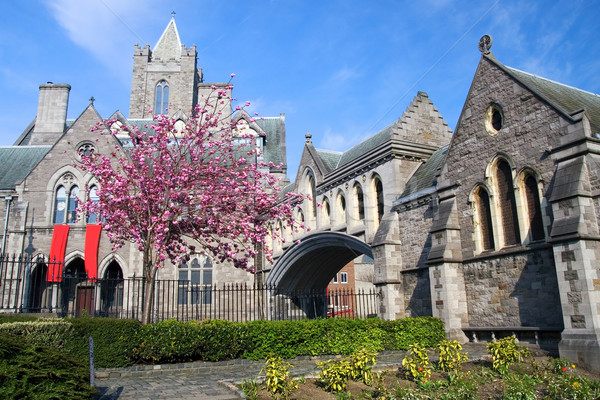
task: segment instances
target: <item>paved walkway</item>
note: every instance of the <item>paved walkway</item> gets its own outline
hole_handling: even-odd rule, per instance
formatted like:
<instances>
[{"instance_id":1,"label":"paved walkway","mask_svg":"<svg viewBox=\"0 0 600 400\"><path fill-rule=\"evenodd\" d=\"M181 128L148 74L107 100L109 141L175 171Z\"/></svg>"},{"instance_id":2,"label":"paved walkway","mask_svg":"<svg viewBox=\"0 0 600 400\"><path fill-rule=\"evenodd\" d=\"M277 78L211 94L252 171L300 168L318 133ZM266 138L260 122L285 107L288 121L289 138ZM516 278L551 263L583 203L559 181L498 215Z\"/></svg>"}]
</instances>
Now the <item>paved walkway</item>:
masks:
<instances>
[{"instance_id":1,"label":"paved walkway","mask_svg":"<svg viewBox=\"0 0 600 400\"><path fill-rule=\"evenodd\" d=\"M116 369L104 369L96 371L96 388L100 391L95 400L111 400L134 399L139 400L186 399L204 399L225 400L242 398L241 393L236 390L232 383L257 378L265 361L237 360L220 362L202 362L149 366L140 366ZM289 361L295 366L291 369L293 376L317 377L319 371L316 365L318 361L329 359L333 356L324 356L316 358L300 357ZM394 368L400 365L405 353L401 351L381 352L377 358L376 370L380 370ZM485 343L468 343L463 346L463 350L468 353L469 360L481 360L487 356Z\"/></svg>"}]
</instances>

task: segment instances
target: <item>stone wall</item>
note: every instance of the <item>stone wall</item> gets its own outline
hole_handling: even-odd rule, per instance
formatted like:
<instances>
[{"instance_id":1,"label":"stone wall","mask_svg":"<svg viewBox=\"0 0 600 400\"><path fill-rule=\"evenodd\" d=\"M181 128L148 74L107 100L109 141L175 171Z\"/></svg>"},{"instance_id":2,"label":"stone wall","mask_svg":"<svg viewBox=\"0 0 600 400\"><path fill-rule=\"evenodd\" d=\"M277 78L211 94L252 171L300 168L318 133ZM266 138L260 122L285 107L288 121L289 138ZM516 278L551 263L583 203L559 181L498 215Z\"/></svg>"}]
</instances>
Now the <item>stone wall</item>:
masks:
<instances>
[{"instance_id":1,"label":"stone wall","mask_svg":"<svg viewBox=\"0 0 600 400\"><path fill-rule=\"evenodd\" d=\"M558 293L558 287L552 251L550 247L526 253L509 254L492 258L485 258L475 261L463 263L463 271L467 297L469 316L469 326L473 327L504 326L529 326L547 328L562 329L562 315Z\"/></svg>"},{"instance_id":2,"label":"stone wall","mask_svg":"<svg viewBox=\"0 0 600 400\"><path fill-rule=\"evenodd\" d=\"M419 268L402 272L402 282L406 317L428 316L432 316L432 304L429 274L428 268Z\"/></svg>"}]
</instances>

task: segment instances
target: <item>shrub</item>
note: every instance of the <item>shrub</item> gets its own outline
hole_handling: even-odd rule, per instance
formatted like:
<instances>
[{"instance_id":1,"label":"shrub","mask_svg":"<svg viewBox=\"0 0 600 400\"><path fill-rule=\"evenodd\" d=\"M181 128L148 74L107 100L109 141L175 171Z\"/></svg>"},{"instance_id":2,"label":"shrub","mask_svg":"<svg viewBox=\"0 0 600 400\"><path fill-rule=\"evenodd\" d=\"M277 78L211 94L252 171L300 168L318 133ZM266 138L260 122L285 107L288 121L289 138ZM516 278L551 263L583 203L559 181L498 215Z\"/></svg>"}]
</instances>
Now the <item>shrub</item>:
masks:
<instances>
[{"instance_id":1,"label":"shrub","mask_svg":"<svg viewBox=\"0 0 600 400\"><path fill-rule=\"evenodd\" d=\"M321 370L319 374L318 381L322 384L324 389L329 392L340 392L346 389L347 382L351 374L352 367L348 359L343 359L339 360L329 360L316 363Z\"/></svg>"},{"instance_id":2,"label":"shrub","mask_svg":"<svg viewBox=\"0 0 600 400\"><path fill-rule=\"evenodd\" d=\"M376 358L377 354L366 349L362 349L348 357L350 364L350 377L356 381L361 381L367 385L371 385L373 381L372 367L376 364Z\"/></svg>"},{"instance_id":3,"label":"shrub","mask_svg":"<svg viewBox=\"0 0 600 400\"><path fill-rule=\"evenodd\" d=\"M43 345L56 349L63 348L67 342L73 341L74 337L74 332L72 324L63 320L53 319L41 319L29 321L19 321L15 319L15 322L7 322L0 325L0 335L6 334L10 334L27 338L32 343L38 345Z\"/></svg>"},{"instance_id":4,"label":"shrub","mask_svg":"<svg viewBox=\"0 0 600 400\"><path fill-rule=\"evenodd\" d=\"M426 350L422 345L414 344L409 346L408 352L402 361L402 366L408 370L408 374L416 383L426 383L431 376L431 372L428 355Z\"/></svg>"},{"instance_id":5,"label":"shrub","mask_svg":"<svg viewBox=\"0 0 600 400\"><path fill-rule=\"evenodd\" d=\"M73 356L87 360L89 357L89 337L92 337L94 342L94 350L95 366L101 368L130 366L133 350L137 344L137 333L142 325L136 320L105 318L70 318L66 320L72 325L73 333L72 340L67 341L64 347L66 352Z\"/></svg>"},{"instance_id":6,"label":"shrub","mask_svg":"<svg viewBox=\"0 0 600 400\"><path fill-rule=\"evenodd\" d=\"M25 338L10 334L1 334L0 339L0 398L11 399L15 398L24 399L89 399L95 391L89 384L89 369L85 363L48 347L36 345Z\"/></svg>"},{"instance_id":7,"label":"shrub","mask_svg":"<svg viewBox=\"0 0 600 400\"><path fill-rule=\"evenodd\" d=\"M268 393L274 398L280 397L284 399L287 399L289 395L298 386L296 382L292 380L292 378L289 369L292 365L284 360L280 357L275 355L270 355L266 360L265 365L261 371L265 371L266 375L265 383Z\"/></svg>"},{"instance_id":8,"label":"shrub","mask_svg":"<svg viewBox=\"0 0 600 400\"><path fill-rule=\"evenodd\" d=\"M525 358L531 355L530 351L525 347L518 345L513 336L510 336L488 343L487 348L488 354L492 355L493 365L493 369L502 374L506 374L510 365L515 362L521 361Z\"/></svg>"},{"instance_id":9,"label":"shrub","mask_svg":"<svg viewBox=\"0 0 600 400\"><path fill-rule=\"evenodd\" d=\"M438 367L443 371L447 372L456 373L460 371L464 361L467 361L467 354L462 352L462 345L457 341L442 340L437 347L439 355Z\"/></svg>"},{"instance_id":10,"label":"shrub","mask_svg":"<svg viewBox=\"0 0 600 400\"><path fill-rule=\"evenodd\" d=\"M200 342L200 330L197 328L200 323L194 321L190 322L181 322L174 320L167 320L156 323L144 325L137 331L136 341L140 344L134 348L134 357L140 361L145 362L164 363L181 362L193 360L196 352L196 347Z\"/></svg>"}]
</instances>

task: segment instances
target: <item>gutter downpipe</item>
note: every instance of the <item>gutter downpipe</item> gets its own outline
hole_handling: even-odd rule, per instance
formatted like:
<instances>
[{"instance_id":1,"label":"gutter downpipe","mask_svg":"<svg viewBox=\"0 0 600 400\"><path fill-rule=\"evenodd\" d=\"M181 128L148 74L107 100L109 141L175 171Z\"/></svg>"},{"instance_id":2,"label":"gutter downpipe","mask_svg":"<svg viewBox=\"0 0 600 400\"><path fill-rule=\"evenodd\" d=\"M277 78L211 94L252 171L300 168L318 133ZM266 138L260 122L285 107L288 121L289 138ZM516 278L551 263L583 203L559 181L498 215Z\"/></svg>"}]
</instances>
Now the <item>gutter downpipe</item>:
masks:
<instances>
[{"instance_id":1,"label":"gutter downpipe","mask_svg":"<svg viewBox=\"0 0 600 400\"><path fill-rule=\"evenodd\" d=\"M3 240L0 255L4 255L6 243L8 227L8 223L9 217L11 200L14 198L11 196L6 196L5 198L6 204L7 202L6 208L5 227L4 225Z\"/></svg>"}]
</instances>

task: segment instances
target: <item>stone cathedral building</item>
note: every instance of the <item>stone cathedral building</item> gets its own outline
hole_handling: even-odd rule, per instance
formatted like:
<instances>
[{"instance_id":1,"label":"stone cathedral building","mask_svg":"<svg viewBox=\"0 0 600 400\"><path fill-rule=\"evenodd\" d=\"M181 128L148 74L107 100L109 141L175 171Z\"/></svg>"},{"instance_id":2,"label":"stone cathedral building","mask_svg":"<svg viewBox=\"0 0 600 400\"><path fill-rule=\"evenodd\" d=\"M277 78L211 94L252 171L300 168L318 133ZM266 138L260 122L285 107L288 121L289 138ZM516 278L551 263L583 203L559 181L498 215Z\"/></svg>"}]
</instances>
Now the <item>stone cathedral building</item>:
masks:
<instances>
[{"instance_id":1,"label":"stone cathedral building","mask_svg":"<svg viewBox=\"0 0 600 400\"><path fill-rule=\"evenodd\" d=\"M362 253L373 257L372 283L381 291L380 317L388 319L427 315L443 319L449 338L465 341L488 340L508 334L543 345L558 344L560 355L600 371L600 96L502 65L490 51L491 39L487 34L480 40L481 57L455 131L452 136L425 93L419 93L398 121L343 154L315 149L308 134L294 189L314 194L320 206L305 201L299 213L312 229L285 253L270 273L269 281L283 286L318 285L315 280L328 280L345 263Z\"/></svg>"},{"instance_id":2,"label":"stone cathedral building","mask_svg":"<svg viewBox=\"0 0 600 400\"><path fill-rule=\"evenodd\" d=\"M100 116L91 101L75 120L66 119L70 85L50 83L40 85L38 110L36 117L12 146L0 147L0 208L2 232L2 253L33 256L43 255L63 263L62 271L53 269L53 265L37 264L29 271L32 281L45 283L38 287L29 286L24 309L52 309L52 302L56 303L61 272L81 282L96 278L120 279L142 275L141 254L135 247L126 245L114 252L94 214L77 219L76 199L83 199L89 194L93 198L96 186L93 177L74 166L80 161L79 154L92 151L102 153L114 151L114 145L127 149L129 136L117 134L113 144L95 140L97 134L89 130L105 118L115 121L110 128L119 131L123 126L144 128L152 123L152 115L147 111L164 112L168 108L169 115L183 122L192 109L216 88L226 88L227 83L205 83L201 68L197 66L197 47L182 45L174 19L171 20L154 48L135 46L129 117L125 117L118 111L110 116ZM264 161L283 166L271 169L270 173L286 178L285 119L283 114L276 117L253 120L242 110L232 117L245 129L253 130ZM160 269L158 279L189 280L196 285L219 285L225 282L252 282L253 275L226 264L215 263L203 256L198 255L182 266ZM95 299L100 308L111 308L117 300L121 305L124 299ZM80 285L66 296L72 298L86 289ZM191 300L179 297L178 302L185 303ZM224 109L231 110L231 104L223 104Z\"/></svg>"},{"instance_id":3,"label":"stone cathedral building","mask_svg":"<svg viewBox=\"0 0 600 400\"><path fill-rule=\"evenodd\" d=\"M341 268L354 261L352 279L379 290L379 317L389 319L427 315L441 318L451 339L486 340L510 334L543 344L555 341L562 356L600 371L600 96L503 65L490 51L491 39L487 34L480 42L481 58L453 134L427 94L419 91L397 121L343 153L315 148L308 133L295 181L284 189L311 195L295 211L306 230L287 231L275 220L271 231L281 231L285 241L269 240L276 259L274 265L260 265L263 280L282 289L325 288L336 277L343 281ZM70 85L49 83L40 85L38 115L12 146L0 147L0 231L3 253L54 256L63 263L63 272L82 281L92 278L121 278L141 275L141 253L129 245L114 252L94 214L76 220L76 199L94 195L95 181L74 166L81 152L108 152L115 147L93 139L90 128L102 120L91 102L74 121L66 118ZM149 124L147 110L165 111L180 120L219 83L205 84L195 48L182 45L173 19L154 48L135 46L129 118L117 112L109 118L115 121L111 129ZM158 278L191 280L200 285L253 281L253 275L197 255L188 265L163 268ZM286 179L285 116L253 121L242 111L233 117L255 131L266 160L284 166L270 171ZM38 262L27 272L32 279L42 277L46 286L28 289L25 309L43 308L56 302L58 281L52 267ZM110 293L94 300L99 308L121 306L125 300ZM124 147L130 145L123 136L116 135L115 144ZM195 301L185 293L177 299L180 305Z\"/></svg>"}]
</instances>

